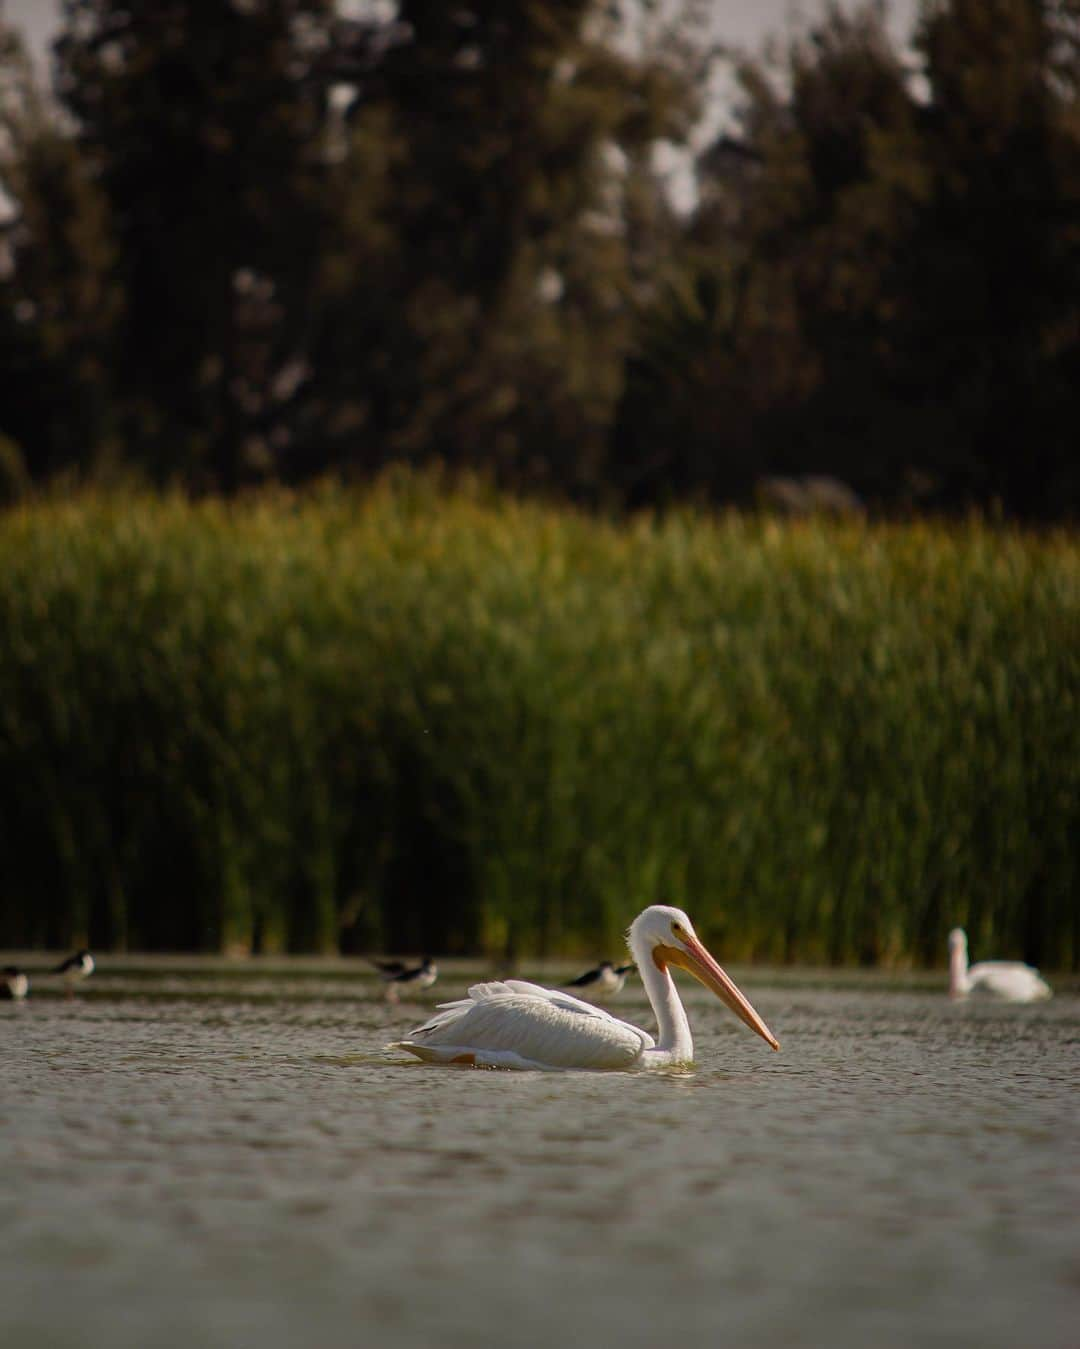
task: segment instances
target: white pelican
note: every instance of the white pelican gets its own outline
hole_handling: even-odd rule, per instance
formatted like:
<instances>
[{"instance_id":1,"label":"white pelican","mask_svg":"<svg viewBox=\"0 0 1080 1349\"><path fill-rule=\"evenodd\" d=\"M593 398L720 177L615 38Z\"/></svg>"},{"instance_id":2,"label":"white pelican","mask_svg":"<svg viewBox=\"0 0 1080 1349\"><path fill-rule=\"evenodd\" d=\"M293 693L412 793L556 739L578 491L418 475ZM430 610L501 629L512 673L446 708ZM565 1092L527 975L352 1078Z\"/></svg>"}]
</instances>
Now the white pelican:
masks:
<instances>
[{"instance_id":1,"label":"white pelican","mask_svg":"<svg viewBox=\"0 0 1080 1349\"><path fill-rule=\"evenodd\" d=\"M7 1000L20 1000L26 997L29 990L29 981L27 975L16 966L5 966L0 973L0 999Z\"/></svg>"},{"instance_id":2,"label":"white pelican","mask_svg":"<svg viewBox=\"0 0 1080 1349\"><path fill-rule=\"evenodd\" d=\"M659 905L647 908L633 921L627 940L658 1022L658 1044L649 1034L572 995L518 980L472 985L467 998L444 1005L435 1017L389 1048L402 1048L429 1062L526 1069L635 1069L687 1064L693 1061L693 1043L686 1015L668 967L674 964L687 970L713 991L739 1018L777 1050L779 1043L746 999L697 938L687 914L676 908Z\"/></svg>"},{"instance_id":3,"label":"white pelican","mask_svg":"<svg viewBox=\"0 0 1080 1349\"><path fill-rule=\"evenodd\" d=\"M1007 1001L1028 1002L1051 997L1051 989L1034 968L1020 962L989 961L968 966L968 947L966 933L957 927L949 933L949 993L954 999L972 993L987 993Z\"/></svg>"},{"instance_id":4,"label":"white pelican","mask_svg":"<svg viewBox=\"0 0 1080 1349\"><path fill-rule=\"evenodd\" d=\"M590 999L611 996L621 991L625 983L627 975L634 969L633 963L616 966L613 962L605 960L598 966L587 971L563 986L567 989L578 989L580 996Z\"/></svg>"},{"instance_id":5,"label":"white pelican","mask_svg":"<svg viewBox=\"0 0 1080 1349\"><path fill-rule=\"evenodd\" d=\"M412 990L428 988L436 982L438 975L437 965L426 955L419 966L410 968L402 962L373 960L371 962L380 972L380 976L387 985L387 996L390 1001L397 1001L401 989Z\"/></svg>"},{"instance_id":6,"label":"white pelican","mask_svg":"<svg viewBox=\"0 0 1080 1349\"><path fill-rule=\"evenodd\" d=\"M94 959L88 950L82 949L69 957L52 969L50 973L61 975L65 983L68 996L72 996L75 985L90 976L95 968Z\"/></svg>"}]
</instances>

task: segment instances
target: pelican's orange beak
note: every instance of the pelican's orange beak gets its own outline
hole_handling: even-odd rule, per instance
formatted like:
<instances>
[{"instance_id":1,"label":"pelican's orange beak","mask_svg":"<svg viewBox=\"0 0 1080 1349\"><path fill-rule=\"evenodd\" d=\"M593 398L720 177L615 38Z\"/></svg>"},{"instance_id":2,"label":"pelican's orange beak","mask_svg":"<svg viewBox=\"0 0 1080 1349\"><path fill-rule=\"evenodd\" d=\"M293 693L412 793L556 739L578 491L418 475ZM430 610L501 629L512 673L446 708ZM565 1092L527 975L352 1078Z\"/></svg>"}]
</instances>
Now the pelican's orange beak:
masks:
<instances>
[{"instance_id":1,"label":"pelican's orange beak","mask_svg":"<svg viewBox=\"0 0 1080 1349\"><path fill-rule=\"evenodd\" d=\"M654 948L654 959L661 968L670 963L686 970L717 995L723 1003L751 1029L759 1035L776 1051L780 1048L779 1043L754 1008L723 969L695 937L687 935L680 937L681 946L662 945Z\"/></svg>"}]
</instances>

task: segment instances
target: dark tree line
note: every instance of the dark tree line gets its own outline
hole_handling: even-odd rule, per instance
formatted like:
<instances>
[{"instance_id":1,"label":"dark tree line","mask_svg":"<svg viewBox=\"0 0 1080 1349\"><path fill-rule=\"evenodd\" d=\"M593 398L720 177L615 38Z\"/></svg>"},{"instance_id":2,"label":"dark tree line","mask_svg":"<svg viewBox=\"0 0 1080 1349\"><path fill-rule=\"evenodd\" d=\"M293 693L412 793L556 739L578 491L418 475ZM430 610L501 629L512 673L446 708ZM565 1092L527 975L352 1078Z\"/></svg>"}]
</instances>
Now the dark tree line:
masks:
<instances>
[{"instance_id":1,"label":"dark tree line","mask_svg":"<svg viewBox=\"0 0 1080 1349\"><path fill-rule=\"evenodd\" d=\"M1080 0L927 0L908 49L889 39L880 7L827 11L777 56L739 61L736 116L697 157L697 206L676 212L655 166L658 145L690 146L718 53L707 45L709 5L602 4L595 0L409 0L347 20L331 0L64 0L49 89L39 88L15 33L0 24L0 476L6 495L59 475L102 481L129 474L204 491L434 459L589 500L641 504L687 495L747 501L768 475L833 474L884 508L991 506L1033 519L1072 517L1080 500Z\"/></svg>"}]
</instances>

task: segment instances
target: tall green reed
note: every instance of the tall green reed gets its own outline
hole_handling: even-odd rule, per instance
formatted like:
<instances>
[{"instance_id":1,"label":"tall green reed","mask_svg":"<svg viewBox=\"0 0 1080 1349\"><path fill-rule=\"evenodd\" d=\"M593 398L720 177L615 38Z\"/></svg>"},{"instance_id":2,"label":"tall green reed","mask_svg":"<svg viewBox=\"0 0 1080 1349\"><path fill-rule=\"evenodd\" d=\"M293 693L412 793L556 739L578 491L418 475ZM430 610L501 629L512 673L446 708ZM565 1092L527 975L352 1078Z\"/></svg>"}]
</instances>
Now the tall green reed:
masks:
<instances>
[{"instance_id":1,"label":"tall green reed","mask_svg":"<svg viewBox=\"0 0 1080 1349\"><path fill-rule=\"evenodd\" d=\"M420 478L395 477L362 494L267 495L239 504L98 496L22 507L0 518L0 945L93 943L163 949L424 949L516 955L610 949L637 908L658 898L685 905L728 958L901 963L940 960L948 927L967 924L974 947L1069 967L1080 964L1077 839L1080 835L1080 547L1065 533L1041 537L983 526L799 524L688 512L615 524Z\"/></svg>"}]
</instances>

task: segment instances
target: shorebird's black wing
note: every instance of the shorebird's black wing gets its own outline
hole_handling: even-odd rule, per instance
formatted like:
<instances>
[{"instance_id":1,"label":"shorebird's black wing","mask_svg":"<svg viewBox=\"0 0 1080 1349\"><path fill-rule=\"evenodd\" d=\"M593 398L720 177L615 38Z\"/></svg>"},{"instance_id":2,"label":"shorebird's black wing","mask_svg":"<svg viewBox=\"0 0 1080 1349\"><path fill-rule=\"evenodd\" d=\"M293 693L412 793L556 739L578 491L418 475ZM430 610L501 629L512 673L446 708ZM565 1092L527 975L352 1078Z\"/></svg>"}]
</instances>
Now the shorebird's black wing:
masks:
<instances>
[{"instance_id":1,"label":"shorebird's black wing","mask_svg":"<svg viewBox=\"0 0 1080 1349\"><path fill-rule=\"evenodd\" d=\"M602 968L594 968L584 973L578 977L566 983L563 987L585 987L597 982L601 978Z\"/></svg>"},{"instance_id":2,"label":"shorebird's black wing","mask_svg":"<svg viewBox=\"0 0 1080 1349\"><path fill-rule=\"evenodd\" d=\"M51 969L51 973L57 974L64 973L76 967L81 966L81 961L78 955L71 955L63 961L57 966Z\"/></svg>"},{"instance_id":3,"label":"shorebird's black wing","mask_svg":"<svg viewBox=\"0 0 1080 1349\"><path fill-rule=\"evenodd\" d=\"M407 967L402 961L391 961L372 959L369 962L382 973L389 977L396 977L406 972Z\"/></svg>"},{"instance_id":4,"label":"shorebird's black wing","mask_svg":"<svg viewBox=\"0 0 1080 1349\"><path fill-rule=\"evenodd\" d=\"M621 976L626 975L636 970L635 964L631 962L627 964L615 967L614 972L617 975Z\"/></svg>"}]
</instances>

